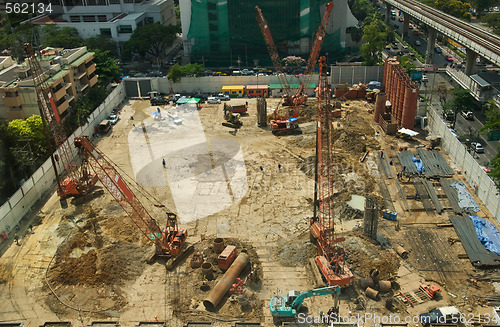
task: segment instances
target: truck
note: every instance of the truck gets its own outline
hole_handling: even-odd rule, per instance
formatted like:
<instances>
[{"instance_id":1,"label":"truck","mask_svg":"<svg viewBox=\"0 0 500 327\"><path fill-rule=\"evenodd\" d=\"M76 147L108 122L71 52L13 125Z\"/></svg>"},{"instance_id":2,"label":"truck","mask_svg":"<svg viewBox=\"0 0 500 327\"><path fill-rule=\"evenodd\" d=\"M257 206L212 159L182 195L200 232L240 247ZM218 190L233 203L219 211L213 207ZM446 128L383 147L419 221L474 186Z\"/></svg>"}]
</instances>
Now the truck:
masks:
<instances>
[{"instance_id":1,"label":"truck","mask_svg":"<svg viewBox=\"0 0 500 327\"><path fill-rule=\"evenodd\" d=\"M111 124L109 120L107 119L103 119L96 128L95 131L96 134L105 134L110 130L111 126Z\"/></svg>"},{"instance_id":2,"label":"truck","mask_svg":"<svg viewBox=\"0 0 500 327\"><path fill-rule=\"evenodd\" d=\"M274 321L277 322L288 319L294 319L297 315L301 307L304 300L310 297L326 295L332 294L335 295L335 305L338 305L338 299L340 295L340 286L329 286L331 287L326 287L309 290L303 292L295 291L289 291L287 296L275 296L270 299L270 310Z\"/></svg>"},{"instance_id":3,"label":"truck","mask_svg":"<svg viewBox=\"0 0 500 327\"><path fill-rule=\"evenodd\" d=\"M456 307L452 306L443 307L436 309L431 310L428 312L420 314L419 319L420 317L420 323L424 326L428 326L432 324L447 324L451 323L456 324L460 322L461 313Z\"/></svg>"}]
</instances>

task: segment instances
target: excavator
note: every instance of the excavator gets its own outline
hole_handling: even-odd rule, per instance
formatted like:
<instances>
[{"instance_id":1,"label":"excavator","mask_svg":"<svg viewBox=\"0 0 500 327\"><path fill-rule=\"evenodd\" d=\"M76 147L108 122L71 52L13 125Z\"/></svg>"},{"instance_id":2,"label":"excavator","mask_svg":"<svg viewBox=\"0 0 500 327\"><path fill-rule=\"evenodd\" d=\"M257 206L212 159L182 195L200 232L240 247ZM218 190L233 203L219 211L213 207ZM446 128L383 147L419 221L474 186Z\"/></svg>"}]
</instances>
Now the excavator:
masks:
<instances>
[{"instance_id":1,"label":"excavator","mask_svg":"<svg viewBox=\"0 0 500 327\"><path fill-rule=\"evenodd\" d=\"M78 155L84 158L84 159L92 169L105 188L110 192L141 231L155 246L155 252L148 261L152 261L156 256L167 257L167 262L166 266L167 270L172 270L176 264L191 253L195 248L191 245L182 253L182 249L188 235L187 230L178 227L177 222L177 216L173 213L167 211L167 222L165 228L160 229L156 221L146 210L139 200L132 192L130 188L118 173L114 166L111 163L101 152L92 145L87 136L75 137L74 144L78 151Z\"/></svg>"},{"instance_id":2,"label":"excavator","mask_svg":"<svg viewBox=\"0 0 500 327\"><path fill-rule=\"evenodd\" d=\"M233 106L224 104L224 112L223 110L225 122L222 123L223 126L234 128L240 128L243 124L240 120L240 113L237 113L233 112Z\"/></svg>"},{"instance_id":3,"label":"excavator","mask_svg":"<svg viewBox=\"0 0 500 327\"><path fill-rule=\"evenodd\" d=\"M283 320L287 320L293 319L297 316L298 312L302 306L303 301L308 298L318 296L333 294L334 296L334 307L338 313L338 304L341 290L339 286L332 286L328 287L320 288L305 291L300 293L299 291L289 291L287 296L275 296L270 299L270 310L275 322L279 322Z\"/></svg>"}]
</instances>

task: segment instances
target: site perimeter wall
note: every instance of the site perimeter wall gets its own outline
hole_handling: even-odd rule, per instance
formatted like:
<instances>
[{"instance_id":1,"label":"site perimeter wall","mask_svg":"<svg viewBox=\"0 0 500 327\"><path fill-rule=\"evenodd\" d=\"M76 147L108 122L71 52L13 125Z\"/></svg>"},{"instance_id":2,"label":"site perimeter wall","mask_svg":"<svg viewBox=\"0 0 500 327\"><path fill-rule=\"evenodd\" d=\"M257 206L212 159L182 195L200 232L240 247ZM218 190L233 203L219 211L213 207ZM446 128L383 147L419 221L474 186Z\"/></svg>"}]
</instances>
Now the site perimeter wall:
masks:
<instances>
[{"instance_id":1,"label":"site perimeter wall","mask_svg":"<svg viewBox=\"0 0 500 327\"><path fill-rule=\"evenodd\" d=\"M468 190L476 193L490 212L493 217L500 223L500 196L493 181L482 168L467 150L466 148L450 130L434 110L428 110L428 117L429 127L433 135L441 136L441 143L443 148L450 157L456 169L461 170L468 183L472 186L473 190Z\"/></svg>"},{"instance_id":2,"label":"site perimeter wall","mask_svg":"<svg viewBox=\"0 0 500 327\"><path fill-rule=\"evenodd\" d=\"M7 236L16 232L16 227L25 215L42 196L48 192L53 192L55 189L55 175L50 158L37 170L24 183L0 208L0 236L4 231ZM123 83L121 83L112 91L101 105L95 109L84 126L78 128L67 140L72 144L75 137L84 135L89 136L94 133L94 128L104 119L109 116L113 108L121 103L125 98ZM63 167L58 165L58 171L63 171ZM72 147L75 155L77 151L76 148Z\"/></svg>"}]
</instances>

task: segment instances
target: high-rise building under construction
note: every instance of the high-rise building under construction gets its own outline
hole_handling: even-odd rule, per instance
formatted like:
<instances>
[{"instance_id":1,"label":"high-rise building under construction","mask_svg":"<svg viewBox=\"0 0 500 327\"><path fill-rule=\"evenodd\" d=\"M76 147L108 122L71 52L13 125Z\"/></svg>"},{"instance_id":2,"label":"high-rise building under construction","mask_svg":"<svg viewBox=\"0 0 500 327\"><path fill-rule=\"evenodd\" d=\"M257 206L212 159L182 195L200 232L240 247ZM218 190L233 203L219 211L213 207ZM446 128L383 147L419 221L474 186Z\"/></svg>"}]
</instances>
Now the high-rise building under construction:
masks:
<instances>
[{"instance_id":1,"label":"high-rise building under construction","mask_svg":"<svg viewBox=\"0 0 500 327\"><path fill-rule=\"evenodd\" d=\"M180 6L183 37L184 55L191 57L192 61L204 62L206 66L224 66L247 67L271 65L271 61L256 19L255 5L259 6L268 23L281 58L291 55L300 56L307 60L316 32L319 25L328 0L185 0L180 0ZM347 32L348 28L357 25L357 21L351 13L346 0L334 0L334 7L328 25L321 53L327 56L331 62L344 56L346 49L352 46L351 38Z\"/></svg>"}]
</instances>

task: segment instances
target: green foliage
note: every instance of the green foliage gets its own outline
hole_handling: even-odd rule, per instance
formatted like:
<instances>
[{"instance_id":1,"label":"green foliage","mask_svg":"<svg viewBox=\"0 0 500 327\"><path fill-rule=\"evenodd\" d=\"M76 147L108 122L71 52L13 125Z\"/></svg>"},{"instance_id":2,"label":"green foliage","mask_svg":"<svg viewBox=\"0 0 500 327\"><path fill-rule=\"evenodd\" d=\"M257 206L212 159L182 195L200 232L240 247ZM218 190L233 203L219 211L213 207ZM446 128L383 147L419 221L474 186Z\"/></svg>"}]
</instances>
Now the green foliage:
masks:
<instances>
[{"instance_id":1,"label":"green foliage","mask_svg":"<svg viewBox=\"0 0 500 327\"><path fill-rule=\"evenodd\" d=\"M9 28L5 27L5 33L0 33L0 47L4 49L9 49L13 58L20 62L25 58L24 44L28 42L33 43L33 38L37 36L38 34L39 27L35 25L27 23L19 26L15 28Z\"/></svg>"},{"instance_id":2,"label":"green foliage","mask_svg":"<svg viewBox=\"0 0 500 327\"><path fill-rule=\"evenodd\" d=\"M352 13L359 21L363 21L368 17L370 17L377 13L377 10L369 0L352 0L354 1L349 1L350 8Z\"/></svg>"},{"instance_id":3,"label":"green foliage","mask_svg":"<svg viewBox=\"0 0 500 327\"><path fill-rule=\"evenodd\" d=\"M356 27L352 27L351 29L351 33L350 33L352 41L356 43L360 42L362 38L363 34L363 30L360 28Z\"/></svg>"},{"instance_id":4,"label":"green foliage","mask_svg":"<svg viewBox=\"0 0 500 327\"><path fill-rule=\"evenodd\" d=\"M173 65L170 70L167 76L168 79L175 83L179 82L182 77L189 76L201 76L204 70L203 66L204 65L196 63L198 64L190 64L182 66L178 64Z\"/></svg>"},{"instance_id":5,"label":"green foliage","mask_svg":"<svg viewBox=\"0 0 500 327\"><path fill-rule=\"evenodd\" d=\"M404 68L407 74L409 75L413 72L416 71L416 66L411 57L404 55L402 56L398 56L398 60L400 64L400 66Z\"/></svg>"},{"instance_id":6,"label":"green foliage","mask_svg":"<svg viewBox=\"0 0 500 327\"><path fill-rule=\"evenodd\" d=\"M107 52L106 55L115 58L119 57L118 49L118 45L116 41L109 37L102 35L97 35L84 40L85 44L89 50L95 52L97 49L101 52Z\"/></svg>"},{"instance_id":7,"label":"green foliage","mask_svg":"<svg viewBox=\"0 0 500 327\"><path fill-rule=\"evenodd\" d=\"M459 0L436 0L433 6L437 9L452 15L452 16L470 21L471 17L473 16L469 13L470 5L468 2L463 2Z\"/></svg>"},{"instance_id":8,"label":"green foliage","mask_svg":"<svg viewBox=\"0 0 500 327\"><path fill-rule=\"evenodd\" d=\"M124 47L123 54L125 58L131 58L134 52L142 56L149 55L155 58L163 58L166 50L174 41L176 33L180 32L179 26L171 26L173 25L166 26L159 23L152 24L148 24L137 28L132 34L130 40L124 43Z\"/></svg>"},{"instance_id":9,"label":"green foliage","mask_svg":"<svg viewBox=\"0 0 500 327\"><path fill-rule=\"evenodd\" d=\"M68 49L80 47L84 45L83 40L80 38L76 29L68 27L60 27L55 24L47 24L42 26L41 36L43 41L42 43L42 47L46 47L63 48Z\"/></svg>"},{"instance_id":10,"label":"green foliage","mask_svg":"<svg viewBox=\"0 0 500 327\"><path fill-rule=\"evenodd\" d=\"M475 6L477 13L478 16L485 10L492 7L496 4L496 0L473 0L473 2L475 5Z\"/></svg>"},{"instance_id":11,"label":"green foliage","mask_svg":"<svg viewBox=\"0 0 500 327\"><path fill-rule=\"evenodd\" d=\"M37 115L34 115L25 120L19 118L8 123L7 133L13 144L10 150L13 158L14 158L17 170L23 173L27 176L33 171L33 169L43 162L48 156L48 150L44 130L43 122L41 117Z\"/></svg>"},{"instance_id":12,"label":"green foliage","mask_svg":"<svg viewBox=\"0 0 500 327\"><path fill-rule=\"evenodd\" d=\"M485 24L489 27L492 28L494 33L498 35L500 35L500 13L491 13L482 17L481 22Z\"/></svg>"},{"instance_id":13,"label":"green foliage","mask_svg":"<svg viewBox=\"0 0 500 327\"><path fill-rule=\"evenodd\" d=\"M364 32L362 39L365 43L361 46L361 50L364 61L365 60L364 64L370 66L375 65L379 63L381 59L381 55L385 42L387 35L385 31L385 25L379 20L375 18L370 24L365 26L363 30Z\"/></svg>"},{"instance_id":14,"label":"green foliage","mask_svg":"<svg viewBox=\"0 0 500 327\"><path fill-rule=\"evenodd\" d=\"M480 132L482 134L484 134L490 131L496 130L500 130L500 110L494 101L495 100L490 100L484 105L488 108L487 109L485 113L487 120L485 124L481 127Z\"/></svg>"},{"instance_id":15,"label":"green foliage","mask_svg":"<svg viewBox=\"0 0 500 327\"><path fill-rule=\"evenodd\" d=\"M470 93L470 90L459 88L454 88L452 91L452 98L445 103L444 107L444 111L447 112L449 111L454 113L454 117L453 128L455 128L456 117L459 112L464 111L468 111L472 110L477 107L476 101Z\"/></svg>"},{"instance_id":16,"label":"green foliage","mask_svg":"<svg viewBox=\"0 0 500 327\"><path fill-rule=\"evenodd\" d=\"M93 60L96 65L96 74L98 74L98 83L104 86L112 81L117 79L121 74L121 68L118 64L118 60L112 57L109 51L102 51L98 49L93 49L88 51L94 51L94 56Z\"/></svg>"}]
</instances>

